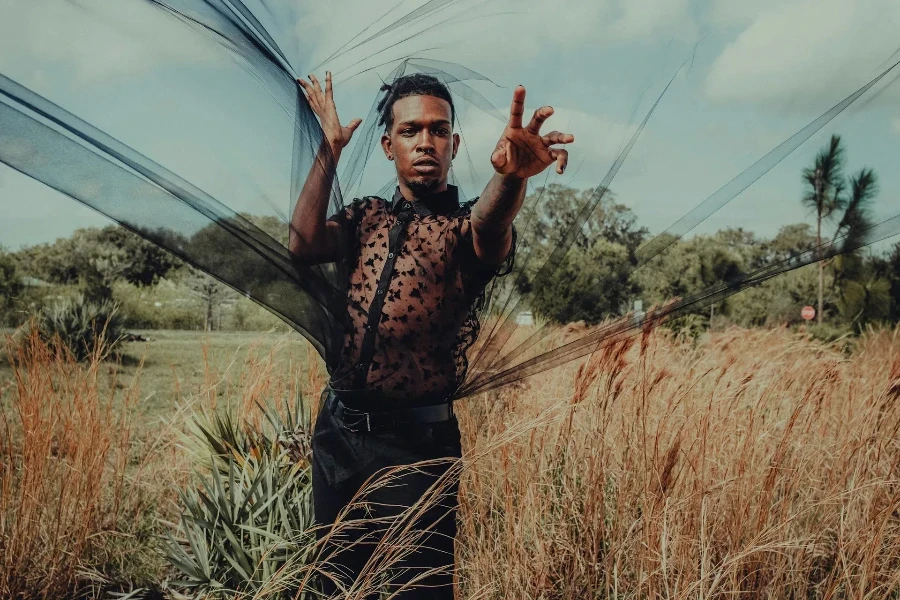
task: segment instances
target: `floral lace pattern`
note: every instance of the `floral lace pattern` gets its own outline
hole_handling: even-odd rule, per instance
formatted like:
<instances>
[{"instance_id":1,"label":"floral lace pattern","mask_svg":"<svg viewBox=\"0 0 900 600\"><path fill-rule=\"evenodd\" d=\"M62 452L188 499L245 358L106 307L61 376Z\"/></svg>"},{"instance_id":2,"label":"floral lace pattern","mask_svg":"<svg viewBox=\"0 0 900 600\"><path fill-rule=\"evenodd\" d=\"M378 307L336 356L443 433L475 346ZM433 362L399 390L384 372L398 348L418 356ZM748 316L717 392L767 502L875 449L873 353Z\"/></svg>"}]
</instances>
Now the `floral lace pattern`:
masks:
<instances>
[{"instance_id":1,"label":"floral lace pattern","mask_svg":"<svg viewBox=\"0 0 900 600\"><path fill-rule=\"evenodd\" d=\"M499 268L481 263L474 252L470 216L472 201L460 206L455 186L449 186L447 191L410 203L403 199L398 190L392 203L377 197L360 198L330 219L341 224L346 234L346 248L350 259L346 332L339 365L332 372L331 386L337 390L370 391L401 403L431 404L439 402L454 392L465 376L467 367L466 352L477 337L480 325L478 313L482 305L485 288L492 278L510 272L514 255L513 251ZM378 294L385 294L369 363L365 362L364 341L373 302ZM399 219L409 220L395 248L390 247L390 232ZM390 278L382 278L382 270L394 262Z\"/></svg>"}]
</instances>

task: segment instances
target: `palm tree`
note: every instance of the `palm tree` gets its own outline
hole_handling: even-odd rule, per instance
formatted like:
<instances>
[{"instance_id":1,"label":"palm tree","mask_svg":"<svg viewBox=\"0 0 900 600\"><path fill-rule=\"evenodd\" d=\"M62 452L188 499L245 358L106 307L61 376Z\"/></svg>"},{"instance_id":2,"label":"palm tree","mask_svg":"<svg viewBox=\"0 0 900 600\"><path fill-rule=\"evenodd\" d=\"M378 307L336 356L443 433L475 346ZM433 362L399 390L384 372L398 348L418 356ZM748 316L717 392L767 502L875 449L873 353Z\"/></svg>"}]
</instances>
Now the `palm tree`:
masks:
<instances>
[{"instance_id":1,"label":"palm tree","mask_svg":"<svg viewBox=\"0 0 900 600\"><path fill-rule=\"evenodd\" d=\"M868 208L877 193L877 178L874 170L865 168L849 179L849 194L846 193L848 185L843 176L844 150L839 136L833 134L828 145L819 152L812 167L803 170L803 179L809 188L801 201L816 214L816 244L820 257L823 252L823 224L841 216L831 241L842 238L844 248L855 248L871 224L867 216ZM824 271L827 263L821 259L818 264L818 297L817 322L821 325L823 318L824 296Z\"/></svg>"}]
</instances>

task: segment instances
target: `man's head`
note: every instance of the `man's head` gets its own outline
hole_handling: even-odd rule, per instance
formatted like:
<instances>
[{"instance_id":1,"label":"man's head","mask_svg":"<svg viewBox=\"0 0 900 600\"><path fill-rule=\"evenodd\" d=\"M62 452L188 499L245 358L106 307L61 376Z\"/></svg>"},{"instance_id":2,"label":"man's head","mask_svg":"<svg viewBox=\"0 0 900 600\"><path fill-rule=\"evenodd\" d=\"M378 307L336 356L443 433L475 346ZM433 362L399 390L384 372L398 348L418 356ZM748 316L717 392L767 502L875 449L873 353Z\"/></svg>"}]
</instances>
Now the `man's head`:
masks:
<instances>
[{"instance_id":1,"label":"man's head","mask_svg":"<svg viewBox=\"0 0 900 600\"><path fill-rule=\"evenodd\" d=\"M385 130L381 143L386 156L395 162L398 179L418 197L445 189L450 165L459 147L460 137L452 131L455 114L452 98L446 86L433 76L416 74L398 78L394 83L381 88L388 93L378 107Z\"/></svg>"}]
</instances>

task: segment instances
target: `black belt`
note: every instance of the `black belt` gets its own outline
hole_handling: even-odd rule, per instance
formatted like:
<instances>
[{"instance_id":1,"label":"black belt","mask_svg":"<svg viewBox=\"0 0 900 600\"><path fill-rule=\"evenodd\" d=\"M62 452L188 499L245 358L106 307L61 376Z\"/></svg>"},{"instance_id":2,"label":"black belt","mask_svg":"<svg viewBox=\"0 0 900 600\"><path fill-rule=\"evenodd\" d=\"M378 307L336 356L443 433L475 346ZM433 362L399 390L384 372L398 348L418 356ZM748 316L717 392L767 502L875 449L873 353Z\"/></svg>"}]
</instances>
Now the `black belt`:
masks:
<instances>
[{"instance_id":1,"label":"black belt","mask_svg":"<svg viewBox=\"0 0 900 600\"><path fill-rule=\"evenodd\" d=\"M328 408L338 419L344 428L355 433L393 431L409 425L427 425L445 422L454 418L452 402L449 402L394 411L384 411L366 412L346 406L337 396L332 394L328 401Z\"/></svg>"}]
</instances>

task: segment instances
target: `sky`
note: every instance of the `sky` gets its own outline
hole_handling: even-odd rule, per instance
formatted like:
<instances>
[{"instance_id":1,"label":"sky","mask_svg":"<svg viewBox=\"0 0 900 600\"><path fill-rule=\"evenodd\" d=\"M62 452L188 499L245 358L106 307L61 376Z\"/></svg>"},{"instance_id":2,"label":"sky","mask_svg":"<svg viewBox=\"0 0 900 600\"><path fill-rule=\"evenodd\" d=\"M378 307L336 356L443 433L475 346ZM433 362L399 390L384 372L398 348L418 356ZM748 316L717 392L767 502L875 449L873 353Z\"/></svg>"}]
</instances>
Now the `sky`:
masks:
<instances>
[{"instance_id":1,"label":"sky","mask_svg":"<svg viewBox=\"0 0 900 600\"><path fill-rule=\"evenodd\" d=\"M542 104L555 107L544 128L575 134L568 172L537 177L530 183L557 182L581 188L597 187L670 79L671 83L610 187L618 201L632 208L640 223L655 233L663 230L786 139L900 58L900 4L894 0L697 0L334 0L330 2L273 0L270 27L297 74L335 72L335 97L341 119L366 118L378 87L402 56L457 62L491 80L467 82L497 108L490 113L458 100L464 147L453 168L466 196L477 196L491 175L490 152L502 132L513 88L520 83L527 88L527 115ZM175 172L233 208L287 215L291 206L292 121L278 103L287 100L284 90L268 88L207 38L153 9L146 0L0 0L0 73L41 94ZM833 133L845 139L848 173L870 166L879 174L880 190L873 212L877 220L900 213L900 85L893 76L852 106L694 231L703 234L725 227L741 227L769 237L785 224L813 221L800 202L804 192L800 173ZM69 235L75 228L108 223L104 217L10 168L0 165L0 245L12 250ZM376 148L359 190L371 194L391 178L391 165ZM425 5L438 10L372 39L386 24Z\"/></svg>"}]
</instances>

